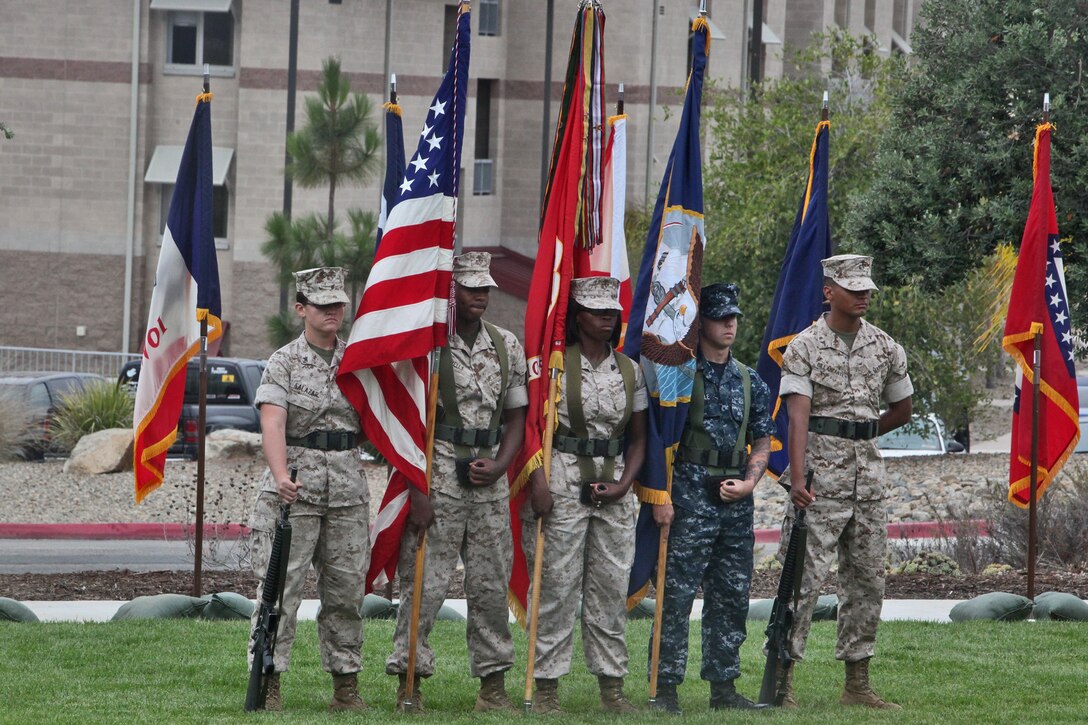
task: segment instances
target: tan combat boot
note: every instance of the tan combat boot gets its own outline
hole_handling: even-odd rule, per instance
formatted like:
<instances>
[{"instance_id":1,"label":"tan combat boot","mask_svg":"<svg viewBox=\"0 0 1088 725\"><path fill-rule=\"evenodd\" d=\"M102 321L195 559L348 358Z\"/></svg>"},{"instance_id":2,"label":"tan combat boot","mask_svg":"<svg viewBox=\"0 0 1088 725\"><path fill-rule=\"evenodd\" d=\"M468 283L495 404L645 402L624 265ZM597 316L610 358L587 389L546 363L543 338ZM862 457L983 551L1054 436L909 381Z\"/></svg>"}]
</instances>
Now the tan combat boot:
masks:
<instances>
[{"instance_id":1,"label":"tan combat boot","mask_svg":"<svg viewBox=\"0 0 1088 725\"><path fill-rule=\"evenodd\" d=\"M900 705L882 700L872 689L869 682L868 666L870 657L858 661L845 663L846 677L844 691L839 702L844 705L861 705L876 709L898 710L902 709Z\"/></svg>"},{"instance_id":2,"label":"tan combat boot","mask_svg":"<svg viewBox=\"0 0 1088 725\"><path fill-rule=\"evenodd\" d=\"M623 692L623 677L611 677L602 675L598 677L602 709L607 713L616 714L636 714L640 711L626 698Z\"/></svg>"},{"instance_id":3,"label":"tan combat boot","mask_svg":"<svg viewBox=\"0 0 1088 725\"><path fill-rule=\"evenodd\" d=\"M331 712L356 711L366 710L367 706L358 691L357 682L357 673L332 675L334 693L327 709Z\"/></svg>"},{"instance_id":4,"label":"tan combat boot","mask_svg":"<svg viewBox=\"0 0 1088 725\"><path fill-rule=\"evenodd\" d=\"M785 684L782 694L782 701L778 706L783 708L794 709L799 707L795 695L793 687L793 681L794 665L790 664L785 672ZM783 675L783 662L778 662L776 669L776 682L781 682Z\"/></svg>"},{"instance_id":5,"label":"tan combat boot","mask_svg":"<svg viewBox=\"0 0 1088 725\"><path fill-rule=\"evenodd\" d=\"M541 679L537 678L535 682L536 687L533 705L532 713L543 715L558 714L562 712L559 701L558 694L558 679Z\"/></svg>"},{"instance_id":6,"label":"tan combat boot","mask_svg":"<svg viewBox=\"0 0 1088 725\"><path fill-rule=\"evenodd\" d=\"M402 673L398 675L399 684L396 695L395 710L399 712L412 712L421 713L425 712L420 684L421 684L421 679L419 675L415 675L413 694L413 699L411 703L405 703L407 684L407 676Z\"/></svg>"},{"instance_id":7,"label":"tan combat boot","mask_svg":"<svg viewBox=\"0 0 1088 725\"><path fill-rule=\"evenodd\" d=\"M267 677L267 688L265 698L264 710L278 712L282 711L282 701L280 689L280 673L273 673Z\"/></svg>"},{"instance_id":8,"label":"tan combat boot","mask_svg":"<svg viewBox=\"0 0 1088 725\"><path fill-rule=\"evenodd\" d=\"M481 682L474 709L475 712L511 712L516 711L505 690L504 672L499 671L480 678Z\"/></svg>"}]
</instances>

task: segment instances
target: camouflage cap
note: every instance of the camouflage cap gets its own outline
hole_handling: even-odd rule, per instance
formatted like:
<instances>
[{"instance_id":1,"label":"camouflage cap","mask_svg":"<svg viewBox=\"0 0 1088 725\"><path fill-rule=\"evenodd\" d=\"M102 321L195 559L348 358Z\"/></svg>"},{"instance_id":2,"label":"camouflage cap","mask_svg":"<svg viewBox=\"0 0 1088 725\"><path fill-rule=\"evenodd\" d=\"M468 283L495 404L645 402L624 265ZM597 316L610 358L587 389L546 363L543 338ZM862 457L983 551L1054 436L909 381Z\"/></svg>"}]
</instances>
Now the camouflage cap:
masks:
<instances>
[{"instance_id":1,"label":"camouflage cap","mask_svg":"<svg viewBox=\"0 0 1088 725\"><path fill-rule=\"evenodd\" d=\"M699 306L699 314L710 319L720 320L732 315L744 316L739 307L739 290L736 284L728 283L716 283L702 288Z\"/></svg>"},{"instance_id":2,"label":"camouflage cap","mask_svg":"<svg viewBox=\"0 0 1088 725\"><path fill-rule=\"evenodd\" d=\"M576 278L571 280L570 291L572 299L584 308L590 310L611 310L622 311L622 306L619 300L620 281L616 278L595 276L596 277Z\"/></svg>"},{"instance_id":3,"label":"camouflage cap","mask_svg":"<svg viewBox=\"0 0 1088 725\"><path fill-rule=\"evenodd\" d=\"M497 283L489 272L491 257L490 253L477 251L463 253L453 259L453 280L466 287L474 288L489 287L498 287Z\"/></svg>"},{"instance_id":4,"label":"camouflage cap","mask_svg":"<svg viewBox=\"0 0 1088 725\"><path fill-rule=\"evenodd\" d=\"M824 275L845 289L857 292L878 289L871 277L873 258L869 256L850 254L843 254L827 258L821 261Z\"/></svg>"},{"instance_id":5,"label":"camouflage cap","mask_svg":"<svg viewBox=\"0 0 1088 725\"><path fill-rule=\"evenodd\" d=\"M294 272L295 288L306 298L309 303L316 305L325 305L339 303L348 304L349 299L344 289L345 269L338 267L322 267Z\"/></svg>"}]
</instances>

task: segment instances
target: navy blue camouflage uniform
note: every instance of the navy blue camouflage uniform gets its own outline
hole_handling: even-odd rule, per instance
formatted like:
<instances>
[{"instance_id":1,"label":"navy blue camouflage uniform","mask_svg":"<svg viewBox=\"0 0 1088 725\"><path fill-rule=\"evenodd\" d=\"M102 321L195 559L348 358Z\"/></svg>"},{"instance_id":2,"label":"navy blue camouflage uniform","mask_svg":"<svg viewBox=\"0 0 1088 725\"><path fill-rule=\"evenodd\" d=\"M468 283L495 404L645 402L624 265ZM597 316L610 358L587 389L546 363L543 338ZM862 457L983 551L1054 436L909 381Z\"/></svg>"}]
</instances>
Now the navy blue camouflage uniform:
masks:
<instances>
[{"instance_id":1,"label":"navy blue camouflage uniform","mask_svg":"<svg viewBox=\"0 0 1088 725\"><path fill-rule=\"evenodd\" d=\"M702 619L702 679L711 682L730 682L740 675L739 650L746 637L746 625L753 560L753 496L730 502L712 503L702 481L709 468L692 462L675 463L671 494L675 516L669 532L658 678L660 684L677 685L684 681L688 649L689 616L697 590L702 585L704 592ZM720 377L713 365L699 357L698 370L704 381L704 429L720 452L733 452L744 415L744 398L740 364L730 357ZM770 394L767 386L750 367L750 403L747 439L751 441L772 435L774 428L770 413Z\"/></svg>"}]
</instances>

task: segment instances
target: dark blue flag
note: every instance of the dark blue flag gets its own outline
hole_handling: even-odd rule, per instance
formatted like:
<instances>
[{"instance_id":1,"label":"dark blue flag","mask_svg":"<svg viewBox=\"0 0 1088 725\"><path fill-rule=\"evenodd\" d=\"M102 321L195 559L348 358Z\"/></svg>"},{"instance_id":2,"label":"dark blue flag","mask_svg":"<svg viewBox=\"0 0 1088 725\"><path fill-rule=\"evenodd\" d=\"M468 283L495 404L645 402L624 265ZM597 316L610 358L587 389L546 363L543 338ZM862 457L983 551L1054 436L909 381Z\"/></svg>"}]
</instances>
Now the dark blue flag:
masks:
<instances>
[{"instance_id":1,"label":"dark blue flag","mask_svg":"<svg viewBox=\"0 0 1088 725\"><path fill-rule=\"evenodd\" d=\"M391 101L382 105L386 111L385 118L386 166L375 247L375 255L381 241L388 216L399 194L405 171L406 163L405 159L401 107L396 103L395 92Z\"/></svg>"},{"instance_id":2,"label":"dark blue flag","mask_svg":"<svg viewBox=\"0 0 1088 725\"><path fill-rule=\"evenodd\" d=\"M636 604L644 595L657 560L660 531L652 517L652 505L669 502L673 457L684 429L696 368L695 357L698 341L698 305L701 288L701 269L705 246L700 141L701 93L709 49L709 31L704 17L693 21L692 58L680 124L658 194L634 292L623 352L641 364L650 398L646 460L635 490L642 504L636 528L636 552L629 585L628 606Z\"/></svg>"},{"instance_id":3,"label":"dark blue flag","mask_svg":"<svg viewBox=\"0 0 1088 725\"><path fill-rule=\"evenodd\" d=\"M823 308L823 276L821 260L831 256L831 238L828 211L828 149L830 121L822 121L817 125L810 155L810 164L806 187L788 244L761 347L757 368L758 375L768 384L774 404L773 415L776 427L768 469L777 478L788 464L788 414L779 397L782 358L787 345L800 332L808 327L821 315Z\"/></svg>"}]
</instances>

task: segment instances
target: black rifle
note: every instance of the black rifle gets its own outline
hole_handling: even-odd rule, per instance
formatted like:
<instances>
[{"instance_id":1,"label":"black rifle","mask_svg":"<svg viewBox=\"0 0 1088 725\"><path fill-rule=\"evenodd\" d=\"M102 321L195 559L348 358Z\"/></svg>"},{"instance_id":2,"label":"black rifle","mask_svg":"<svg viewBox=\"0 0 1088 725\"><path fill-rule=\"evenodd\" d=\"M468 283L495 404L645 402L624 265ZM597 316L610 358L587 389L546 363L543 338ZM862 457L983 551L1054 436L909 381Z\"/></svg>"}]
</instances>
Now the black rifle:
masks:
<instances>
[{"instance_id":1,"label":"black rifle","mask_svg":"<svg viewBox=\"0 0 1088 725\"><path fill-rule=\"evenodd\" d=\"M806 509L795 509L795 516L785 557L779 583L768 626L766 630L766 662L759 697L759 704L781 706L785 695L785 683L794 661L789 652L789 643L792 631L794 613L799 595L803 572L807 538ZM811 491L813 472L809 471L806 477L806 491Z\"/></svg>"},{"instance_id":2,"label":"black rifle","mask_svg":"<svg viewBox=\"0 0 1088 725\"><path fill-rule=\"evenodd\" d=\"M269 561L262 587L262 595L256 625L252 634L252 662L245 703L245 711L250 712L265 709L269 678L274 672L274 656L278 627L282 606L282 599L292 536L292 527L289 521L290 505L281 502ZM297 468L291 467L290 478L293 483L296 479Z\"/></svg>"}]
</instances>

